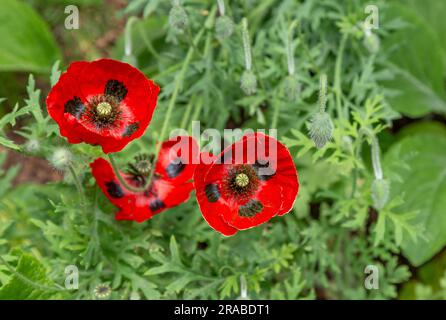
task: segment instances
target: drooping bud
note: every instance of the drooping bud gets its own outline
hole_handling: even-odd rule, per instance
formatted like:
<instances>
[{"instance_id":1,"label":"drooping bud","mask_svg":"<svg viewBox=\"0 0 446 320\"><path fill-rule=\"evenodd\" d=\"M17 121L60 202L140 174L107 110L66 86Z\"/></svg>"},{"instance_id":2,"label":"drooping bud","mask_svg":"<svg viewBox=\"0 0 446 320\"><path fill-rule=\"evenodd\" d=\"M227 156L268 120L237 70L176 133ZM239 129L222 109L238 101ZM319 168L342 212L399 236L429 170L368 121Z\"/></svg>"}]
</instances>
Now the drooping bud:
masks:
<instances>
[{"instance_id":1,"label":"drooping bud","mask_svg":"<svg viewBox=\"0 0 446 320\"><path fill-rule=\"evenodd\" d=\"M283 95L287 100L291 102L296 100L298 97L301 90L300 84L295 74L291 75L288 75L285 80L283 84Z\"/></svg>"},{"instance_id":2,"label":"drooping bud","mask_svg":"<svg viewBox=\"0 0 446 320\"><path fill-rule=\"evenodd\" d=\"M188 22L188 18L187 14L185 10L180 4L178 0L174 1L173 0L173 5L169 13L169 22L171 26L175 29L179 31L186 29Z\"/></svg>"},{"instance_id":3,"label":"drooping bud","mask_svg":"<svg viewBox=\"0 0 446 320\"><path fill-rule=\"evenodd\" d=\"M324 111L325 112L318 112L314 114L311 120L309 127L309 133L310 137L313 141L318 149L323 148L327 142L331 140L333 132L334 127L330 115Z\"/></svg>"},{"instance_id":4,"label":"drooping bud","mask_svg":"<svg viewBox=\"0 0 446 320\"><path fill-rule=\"evenodd\" d=\"M380 47L380 41L379 36L374 33L370 32L365 34L363 42L363 43L366 48L371 54L375 54L379 51Z\"/></svg>"},{"instance_id":5,"label":"drooping bud","mask_svg":"<svg viewBox=\"0 0 446 320\"><path fill-rule=\"evenodd\" d=\"M34 138L30 138L25 144L25 151L26 151L32 154L37 153L40 149L41 146L39 140Z\"/></svg>"},{"instance_id":6,"label":"drooping bud","mask_svg":"<svg viewBox=\"0 0 446 320\"><path fill-rule=\"evenodd\" d=\"M383 179L375 179L372 184L371 189L371 195L373 202L373 206L378 210L382 209L387 203L389 198L390 190L390 184L387 180Z\"/></svg>"},{"instance_id":7,"label":"drooping bud","mask_svg":"<svg viewBox=\"0 0 446 320\"><path fill-rule=\"evenodd\" d=\"M255 93L257 88L257 80L255 74L250 70L245 70L241 78L241 83L240 87L247 95L251 95Z\"/></svg>"},{"instance_id":8,"label":"drooping bud","mask_svg":"<svg viewBox=\"0 0 446 320\"><path fill-rule=\"evenodd\" d=\"M320 78L319 101L319 112L315 113L311 119L309 127L309 134L315 145L319 149L325 146L325 145L332 137L334 127L330 115L325 111L327 98L326 99L327 76L323 73Z\"/></svg>"},{"instance_id":9,"label":"drooping bud","mask_svg":"<svg viewBox=\"0 0 446 320\"><path fill-rule=\"evenodd\" d=\"M226 16L221 16L216 19L215 30L217 39L221 41L225 40L225 39L230 37L233 33L235 28L233 20L230 17Z\"/></svg>"},{"instance_id":10,"label":"drooping bud","mask_svg":"<svg viewBox=\"0 0 446 320\"><path fill-rule=\"evenodd\" d=\"M59 147L54 151L50 158L50 162L53 166L55 168L62 171L66 170L73 160L73 156L72 154L67 148L63 147Z\"/></svg>"}]
</instances>

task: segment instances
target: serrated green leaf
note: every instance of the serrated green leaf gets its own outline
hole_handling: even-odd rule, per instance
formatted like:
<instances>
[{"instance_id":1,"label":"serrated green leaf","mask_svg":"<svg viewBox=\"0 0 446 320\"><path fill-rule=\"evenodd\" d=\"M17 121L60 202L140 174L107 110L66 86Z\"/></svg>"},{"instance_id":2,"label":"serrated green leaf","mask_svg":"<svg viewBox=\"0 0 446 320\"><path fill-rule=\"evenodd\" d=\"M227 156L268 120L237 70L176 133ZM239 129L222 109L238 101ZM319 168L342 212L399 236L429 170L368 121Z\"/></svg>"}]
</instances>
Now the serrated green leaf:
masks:
<instances>
[{"instance_id":1,"label":"serrated green leaf","mask_svg":"<svg viewBox=\"0 0 446 320\"><path fill-rule=\"evenodd\" d=\"M56 288L52 289L51 286L54 286L53 282L47 277L45 268L38 260L29 254L23 253L20 258L16 269L16 273L14 274L9 282L0 289L0 300L25 300L48 299L55 299L60 297Z\"/></svg>"}]
</instances>

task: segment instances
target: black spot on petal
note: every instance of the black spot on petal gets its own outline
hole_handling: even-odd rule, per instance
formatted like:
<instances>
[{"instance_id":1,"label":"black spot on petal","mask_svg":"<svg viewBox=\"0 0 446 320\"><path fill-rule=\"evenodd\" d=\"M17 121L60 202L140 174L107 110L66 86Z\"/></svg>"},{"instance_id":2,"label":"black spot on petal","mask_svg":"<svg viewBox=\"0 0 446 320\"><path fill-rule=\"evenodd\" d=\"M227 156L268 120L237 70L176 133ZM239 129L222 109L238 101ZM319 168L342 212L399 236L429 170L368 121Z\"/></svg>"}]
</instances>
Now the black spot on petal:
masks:
<instances>
[{"instance_id":1,"label":"black spot on petal","mask_svg":"<svg viewBox=\"0 0 446 320\"><path fill-rule=\"evenodd\" d=\"M136 121L135 123L132 123L126 126L124 132L122 136L125 137L129 137L139 129L139 125Z\"/></svg>"},{"instance_id":2,"label":"black spot on petal","mask_svg":"<svg viewBox=\"0 0 446 320\"><path fill-rule=\"evenodd\" d=\"M263 181L267 181L273 177L275 173L274 173L272 168L269 167L269 162L264 164L257 161L252 166L256 172L259 179Z\"/></svg>"},{"instance_id":3,"label":"black spot on petal","mask_svg":"<svg viewBox=\"0 0 446 320\"><path fill-rule=\"evenodd\" d=\"M76 96L74 98L65 103L64 107L64 111L65 113L69 113L78 119L80 118L80 117L83 113L85 109L85 107L80 98Z\"/></svg>"},{"instance_id":4,"label":"black spot on petal","mask_svg":"<svg viewBox=\"0 0 446 320\"><path fill-rule=\"evenodd\" d=\"M205 194L209 202L213 203L214 202L218 201L218 200L220 197L220 193L216 184L209 184L205 186Z\"/></svg>"},{"instance_id":5,"label":"black spot on petal","mask_svg":"<svg viewBox=\"0 0 446 320\"><path fill-rule=\"evenodd\" d=\"M151 211L154 212L164 209L166 207L164 203L164 202L159 199L154 199L149 205Z\"/></svg>"},{"instance_id":6,"label":"black spot on petal","mask_svg":"<svg viewBox=\"0 0 446 320\"><path fill-rule=\"evenodd\" d=\"M117 80L108 80L105 86L105 94L111 96L115 97L119 102L123 100L126 96L128 91L124 84L121 82Z\"/></svg>"},{"instance_id":7,"label":"black spot on petal","mask_svg":"<svg viewBox=\"0 0 446 320\"><path fill-rule=\"evenodd\" d=\"M180 161L176 161L169 164L166 169L166 172L169 178L174 178L178 176L184 169L186 165Z\"/></svg>"},{"instance_id":8,"label":"black spot on petal","mask_svg":"<svg viewBox=\"0 0 446 320\"><path fill-rule=\"evenodd\" d=\"M106 188L109 195L114 198L122 198L124 195L123 191L120 185L114 182L115 181L111 181L106 183L105 184Z\"/></svg>"},{"instance_id":9,"label":"black spot on petal","mask_svg":"<svg viewBox=\"0 0 446 320\"><path fill-rule=\"evenodd\" d=\"M254 216L263 210L263 206L262 203L256 200L250 200L249 202L244 205L240 206L238 212L239 216L246 217L252 217Z\"/></svg>"}]
</instances>

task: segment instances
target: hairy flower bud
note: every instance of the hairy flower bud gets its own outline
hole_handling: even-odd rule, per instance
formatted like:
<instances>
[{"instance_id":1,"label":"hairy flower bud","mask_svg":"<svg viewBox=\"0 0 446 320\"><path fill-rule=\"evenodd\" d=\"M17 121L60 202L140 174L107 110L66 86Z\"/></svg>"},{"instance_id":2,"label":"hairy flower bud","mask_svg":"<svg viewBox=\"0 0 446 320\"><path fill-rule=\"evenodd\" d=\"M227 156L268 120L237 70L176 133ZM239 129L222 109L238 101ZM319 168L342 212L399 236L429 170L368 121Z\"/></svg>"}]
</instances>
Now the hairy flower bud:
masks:
<instances>
[{"instance_id":1,"label":"hairy flower bud","mask_svg":"<svg viewBox=\"0 0 446 320\"><path fill-rule=\"evenodd\" d=\"M288 75L285 80L283 86L283 94L286 99L291 102L296 100L300 92L301 88L300 89L300 84L295 74L291 75Z\"/></svg>"},{"instance_id":2,"label":"hairy flower bud","mask_svg":"<svg viewBox=\"0 0 446 320\"><path fill-rule=\"evenodd\" d=\"M184 30L187 26L188 22L188 18L187 14L185 10L181 5L178 4L174 4L169 13L169 22L171 26L172 27L177 30Z\"/></svg>"},{"instance_id":3,"label":"hairy flower bud","mask_svg":"<svg viewBox=\"0 0 446 320\"><path fill-rule=\"evenodd\" d=\"M25 146L25 150L30 153L37 153L40 149L41 146L39 140L32 138L26 142Z\"/></svg>"},{"instance_id":4,"label":"hairy flower bud","mask_svg":"<svg viewBox=\"0 0 446 320\"><path fill-rule=\"evenodd\" d=\"M310 137L314 142L316 147L320 149L332 138L333 130L333 124L331 118L329 114L325 112L317 112L312 118L309 127L309 133Z\"/></svg>"},{"instance_id":5,"label":"hairy flower bud","mask_svg":"<svg viewBox=\"0 0 446 320\"><path fill-rule=\"evenodd\" d=\"M251 95L255 93L257 88L257 81L256 77L252 71L250 70L245 70L241 78L241 83L240 87L247 95Z\"/></svg>"},{"instance_id":6,"label":"hairy flower bud","mask_svg":"<svg viewBox=\"0 0 446 320\"><path fill-rule=\"evenodd\" d=\"M217 18L215 26L216 37L221 41L231 36L234 31L234 23L232 19L230 17L226 16L221 16Z\"/></svg>"},{"instance_id":7,"label":"hairy flower bud","mask_svg":"<svg viewBox=\"0 0 446 320\"><path fill-rule=\"evenodd\" d=\"M371 187L371 195L373 202L373 206L378 210L382 209L386 204L388 202L390 190L390 184L387 180L383 179L375 179Z\"/></svg>"},{"instance_id":8,"label":"hairy flower bud","mask_svg":"<svg viewBox=\"0 0 446 320\"><path fill-rule=\"evenodd\" d=\"M55 168L59 170L64 170L70 165L73 160L73 156L71 152L66 148L62 147L56 149L53 153L50 158L50 162L54 167Z\"/></svg>"}]
</instances>

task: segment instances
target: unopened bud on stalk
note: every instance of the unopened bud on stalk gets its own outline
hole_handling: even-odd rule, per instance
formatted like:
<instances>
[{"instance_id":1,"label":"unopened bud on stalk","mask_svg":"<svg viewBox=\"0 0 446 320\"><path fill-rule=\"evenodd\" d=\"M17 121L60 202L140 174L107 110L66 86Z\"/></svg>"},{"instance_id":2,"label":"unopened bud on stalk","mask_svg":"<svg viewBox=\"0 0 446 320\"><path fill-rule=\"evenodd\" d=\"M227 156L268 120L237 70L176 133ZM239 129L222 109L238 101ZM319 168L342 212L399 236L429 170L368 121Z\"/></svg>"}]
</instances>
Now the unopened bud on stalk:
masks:
<instances>
[{"instance_id":1,"label":"unopened bud on stalk","mask_svg":"<svg viewBox=\"0 0 446 320\"><path fill-rule=\"evenodd\" d=\"M255 93L257 88L257 80L255 75L252 71L252 63L251 48L249 35L248 28L248 22L246 18L243 18L242 23L242 34L244 51L245 59L245 70L241 78L241 88L247 95L251 95Z\"/></svg>"},{"instance_id":2,"label":"unopened bud on stalk","mask_svg":"<svg viewBox=\"0 0 446 320\"><path fill-rule=\"evenodd\" d=\"M241 78L241 83L240 87L247 95L251 95L255 93L257 88L257 81L256 77L252 71L250 70L245 70Z\"/></svg>"},{"instance_id":3,"label":"unopened bud on stalk","mask_svg":"<svg viewBox=\"0 0 446 320\"><path fill-rule=\"evenodd\" d=\"M380 40L378 36L378 35L375 34L369 31L370 32L366 32L364 38L363 43L367 50L372 54L374 54L378 52L380 48Z\"/></svg>"},{"instance_id":4,"label":"unopened bud on stalk","mask_svg":"<svg viewBox=\"0 0 446 320\"><path fill-rule=\"evenodd\" d=\"M169 22L172 27L177 30L184 30L187 26L188 22L188 18L187 14L185 10L181 5L179 0L174 0L176 1L172 1L173 5L169 13Z\"/></svg>"},{"instance_id":5,"label":"unopened bud on stalk","mask_svg":"<svg viewBox=\"0 0 446 320\"><path fill-rule=\"evenodd\" d=\"M295 74L291 75L288 75L285 79L283 86L283 94L285 98L289 101L295 101L298 97L299 94L301 90L300 84Z\"/></svg>"},{"instance_id":6,"label":"unopened bud on stalk","mask_svg":"<svg viewBox=\"0 0 446 320\"><path fill-rule=\"evenodd\" d=\"M34 138L32 138L28 140L25 145L25 151L26 151L30 153L37 153L40 149L41 146L39 140Z\"/></svg>"},{"instance_id":7,"label":"unopened bud on stalk","mask_svg":"<svg viewBox=\"0 0 446 320\"><path fill-rule=\"evenodd\" d=\"M388 202L390 190L390 183L383 178L383 173L381 165L380 157L380 153L379 142L375 135L370 131L366 131L371 139L371 150L372 164L374 172L375 179L371 187L371 195L374 207L379 210L383 208L386 204Z\"/></svg>"},{"instance_id":8,"label":"unopened bud on stalk","mask_svg":"<svg viewBox=\"0 0 446 320\"><path fill-rule=\"evenodd\" d=\"M334 127L330 115L325 111L326 107L326 99L327 77L324 73L320 78L319 101L319 112L315 113L312 118L309 127L309 134L315 145L319 149L325 146L326 143L331 140L333 133Z\"/></svg>"},{"instance_id":9,"label":"unopened bud on stalk","mask_svg":"<svg viewBox=\"0 0 446 320\"><path fill-rule=\"evenodd\" d=\"M373 206L378 210L382 209L386 204L388 202L390 191L390 184L387 180L383 179L375 179L372 184L371 189L371 195L373 202Z\"/></svg>"},{"instance_id":10,"label":"unopened bud on stalk","mask_svg":"<svg viewBox=\"0 0 446 320\"><path fill-rule=\"evenodd\" d=\"M73 159L73 155L72 154L68 149L64 147L56 148L50 158L50 162L53 166L55 168L62 171L66 170L68 166L72 163Z\"/></svg>"},{"instance_id":11,"label":"unopened bud on stalk","mask_svg":"<svg viewBox=\"0 0 446 320\"><path fill-rule=\"evenodd\" d=\"M234 31L234 23L232 19L230 17L226 16L221 16L216 19L215 30L217 39L221 41L225 40L225 39L230 37Z\"/></svg>"}]
</instances>

